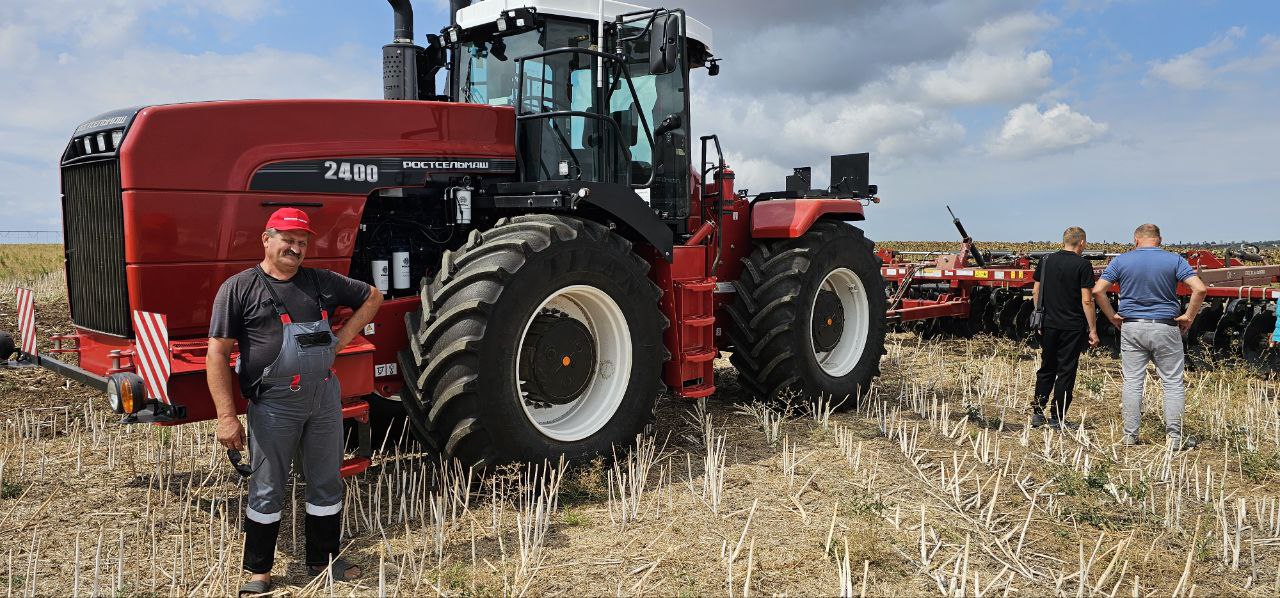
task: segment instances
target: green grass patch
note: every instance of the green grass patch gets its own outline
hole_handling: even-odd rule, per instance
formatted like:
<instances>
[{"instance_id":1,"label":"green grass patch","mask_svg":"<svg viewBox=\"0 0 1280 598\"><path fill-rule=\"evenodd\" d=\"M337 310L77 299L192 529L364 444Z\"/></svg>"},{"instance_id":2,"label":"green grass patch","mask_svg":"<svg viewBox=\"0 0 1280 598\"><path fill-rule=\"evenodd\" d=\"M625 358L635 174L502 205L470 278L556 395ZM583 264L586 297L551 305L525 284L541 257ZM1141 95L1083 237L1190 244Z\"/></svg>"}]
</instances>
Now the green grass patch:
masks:
<instances>
[{"instance_id":1,"label":"green grass patch","mask_svg":"<svg viewBox=\"0 0 1280 598\"><path fill-rule=\"evenodd\" d=\"M18 498L21 495L25 488L20 484L12 482L5 480L7 481L0 482L0 498L5 500Z\"/></svg>"},{"instance_id":2,"label":"green grass patch","mask_svg":"<svg viewBox=\"0 0 1280 598\"><path fill-rule=\"evenodd\" d=\"M0 244L0 278L7 279L28 279L63 270L63 247L59 244Z\"/></svg>"},{"instance_id":3,"label":"green grass patch","mask_svg":"<svg viewBox=\"0 0 1280 598\"><path fill-rule=\"evenodd\" d=\"M1272 452L1265 453L1261 452L1242 450L1240 454L1240 465L1242 474L1253 482L1261 482L1276 476L1280 471L1280 453Z\"/></svg>"}]
</instances>

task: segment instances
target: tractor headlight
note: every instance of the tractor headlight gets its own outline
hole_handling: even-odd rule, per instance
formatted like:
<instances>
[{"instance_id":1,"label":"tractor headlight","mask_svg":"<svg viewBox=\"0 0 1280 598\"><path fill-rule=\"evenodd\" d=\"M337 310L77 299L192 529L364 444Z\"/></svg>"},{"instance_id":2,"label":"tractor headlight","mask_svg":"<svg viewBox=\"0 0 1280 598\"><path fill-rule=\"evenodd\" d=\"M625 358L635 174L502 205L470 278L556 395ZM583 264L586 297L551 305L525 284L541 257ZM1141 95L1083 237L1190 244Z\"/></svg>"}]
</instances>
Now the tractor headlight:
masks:
<instances>
[{"instance_id":1,"label":"tractor headlight","mask_svg":"<svg viewBox=\"0 0 1280 598\"><path fill-rule=\"evenodd\" d=\"M124 130L112 130L111 133L111 145L114 149L118 150L123 136Z\"/></svg>"},{"instance_id":2,"label":"tractor headlight","mask_svg":"<svg viewBox=\"0 0 1280 598\"><path fill-rule=\"evenodd\" d=\"M136 374L124 372L109 375L107 382L107 396L112 410L119 414L134 414L143 408L146 402L146 393L143 379Z\"/></svg>"}]
</instances>

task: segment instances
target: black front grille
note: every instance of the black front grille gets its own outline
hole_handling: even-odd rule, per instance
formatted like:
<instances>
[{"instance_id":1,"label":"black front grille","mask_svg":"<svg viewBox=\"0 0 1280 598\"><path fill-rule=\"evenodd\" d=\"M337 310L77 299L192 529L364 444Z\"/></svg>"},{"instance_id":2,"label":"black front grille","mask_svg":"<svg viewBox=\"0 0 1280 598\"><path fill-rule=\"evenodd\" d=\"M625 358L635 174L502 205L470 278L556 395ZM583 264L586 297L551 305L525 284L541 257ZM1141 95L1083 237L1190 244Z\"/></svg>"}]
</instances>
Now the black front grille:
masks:
<instances>
[{"instance_id":1,"label":"black front grille","mask_svg":"<svg viewBox=\"0 0 1280 598\"><path fill-rule=\"evenodd\" d=\"M116 159L63 166L62 176L64 236L70 309L73 322L78 326L103 333L125 337L131 335L131 328L124 258L123 211L118 164Z\"/></svg>"}]
</instances>

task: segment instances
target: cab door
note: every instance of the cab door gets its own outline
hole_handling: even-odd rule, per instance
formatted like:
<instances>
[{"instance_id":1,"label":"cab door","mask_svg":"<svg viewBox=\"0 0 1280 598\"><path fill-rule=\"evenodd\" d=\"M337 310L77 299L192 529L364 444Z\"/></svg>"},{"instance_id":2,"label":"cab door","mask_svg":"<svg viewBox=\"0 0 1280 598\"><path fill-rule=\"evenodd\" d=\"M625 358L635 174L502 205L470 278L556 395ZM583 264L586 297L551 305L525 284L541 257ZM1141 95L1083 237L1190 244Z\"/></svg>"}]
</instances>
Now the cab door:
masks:
<instances>
[{"instance_id":1,"label":"cab door","mask_svg":"<svg viewBox=\"0 0 1280 598\"><path fill-rule=\"evenodd\" d=\"M613 78L608 82L608 111L624 132L634 131L646 124L654 133L652 146L645 134L629 134L630 154L629 179L633 187L644 184L652 177L652 184L636 190L662 218L680 229L689 215L691 173L687 50L684 10L650 10L617 17L608 42L612 49L619 50L635 91L633 95L620 70L608 69Z\"/></svg>"}]
</instances>

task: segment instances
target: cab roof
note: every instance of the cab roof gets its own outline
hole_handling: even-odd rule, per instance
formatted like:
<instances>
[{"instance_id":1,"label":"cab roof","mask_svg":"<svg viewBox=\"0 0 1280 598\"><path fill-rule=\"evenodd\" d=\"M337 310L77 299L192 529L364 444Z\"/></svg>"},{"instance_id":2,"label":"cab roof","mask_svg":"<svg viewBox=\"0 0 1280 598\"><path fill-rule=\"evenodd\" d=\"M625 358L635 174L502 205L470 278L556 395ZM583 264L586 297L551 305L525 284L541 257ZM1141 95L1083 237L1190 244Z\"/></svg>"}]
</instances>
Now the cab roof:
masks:
<instances>
[{"instance_id":1,"label":"cab roof","mask_svg":"<svg viewBox=\"0 0 1280 598\"><path fill-rule=\"evenodd\" d=\"M613 0L535 0L483 0L461 9L457 12L456 19L459 26L465 29L492 23L500 17L503 11L521 8L535 9L538 13L590 20L596 20L600 15L601 3L603 7L603 18L607 21L612 21L618 15L651 9L647 7ZM712 32L710 28L692 17L687 17L686 22L687 36L705 46L709 53L712 49Z\"/></svg>"}]
</instances>

